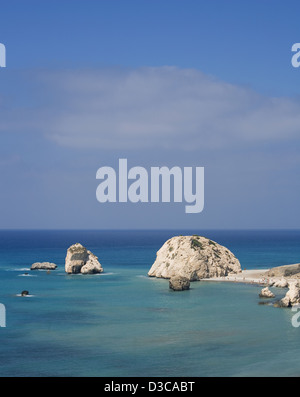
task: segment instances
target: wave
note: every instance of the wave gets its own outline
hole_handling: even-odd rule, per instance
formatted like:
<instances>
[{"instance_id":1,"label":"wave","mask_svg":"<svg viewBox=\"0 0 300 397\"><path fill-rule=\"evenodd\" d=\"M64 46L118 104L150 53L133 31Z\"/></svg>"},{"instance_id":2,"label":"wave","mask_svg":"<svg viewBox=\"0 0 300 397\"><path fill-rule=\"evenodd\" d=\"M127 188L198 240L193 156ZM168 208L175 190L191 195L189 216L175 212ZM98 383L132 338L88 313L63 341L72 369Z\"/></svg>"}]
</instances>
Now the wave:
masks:
<instances>
[{"instance_id":1,"label":"wave","mask_svg":"<svg viewBox=\"0 0 300 397\"><path fill-rule=\"evenodd\" d=\"M119 273L110 272L106 272L108 273L98 273L97 275L105 276L114 275L118 274Z\"/></svg>"}]
</instances>

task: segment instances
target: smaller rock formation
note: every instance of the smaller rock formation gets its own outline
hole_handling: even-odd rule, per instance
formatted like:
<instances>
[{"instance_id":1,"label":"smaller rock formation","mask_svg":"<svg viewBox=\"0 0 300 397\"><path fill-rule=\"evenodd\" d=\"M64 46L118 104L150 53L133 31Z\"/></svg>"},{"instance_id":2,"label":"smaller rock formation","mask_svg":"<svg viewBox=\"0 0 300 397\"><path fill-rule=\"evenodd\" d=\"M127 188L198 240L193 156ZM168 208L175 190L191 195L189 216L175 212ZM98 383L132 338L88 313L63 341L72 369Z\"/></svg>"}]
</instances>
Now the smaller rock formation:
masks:
<instances>
[{"instance_id":1,"label":"smaller rock formation","mask_svg":"<svg viewBox=\"0 0 300 397\"><path fill-rule=\"evenodd\" d=\"M57 267L57 265L53 263L47 262L36 262L31 265L31 270L55 270Z\"/></svg>"},{"instance_id":2,"label":"smaller rock formation","mask_svg":"<svg viewBox=\"0 0 300 397\"><path fill-rule=\"evenodd\" d=\"M65 262L65 269L66 273L74 273L91 274L100 273L104 271L99 261L97 256L96 256L79 243L76 243L68 248L66 257Z\"/></svg>"},{"instance_id":3,"label":"smaller rock formation","mask_svg":"<svg viewBox=\"0 0 300 397\"><path fill-rule=\"evenodd\" d=\"M286 294L284 298L283 298L278 302L276 306L283 307L290 307L292 306L300 303L300 291L299 284L297 280L291 280L288 284L289 289Z\"/></svg>"},{"instance_id":4,"label":"smaller rock formation","mask_svg":"<svg viewBox=\"0 0 300 397\"><path fill-rule=\"evenodd\" d=\"M21 296L26 296L30 293L29 292L28 290L24 290L21 292Z\"/></svg>"},{"instance_id":5,"label":"smaller rock formation","mask_svg":"<svg viewBox=\"0 0 300 397\"><path fill-rule=\"evenodd\" d=\"M170 278L169 283L169 288L175 291L177 291L188 290L190 287L190 282L188 278L179 276L174 276Z\"/></svg>"},{"instance_id":6,"label":"smaller rock formation","mask_svg":"<svg viewBox=\"0 0 300 397\"><path fill-rule=\"evenodd\" d=\"M259 297L264 298L274 298L275 296L271 290L267 287L266 287L262 289L259 295Z\"/></svg>"}]
</instances>

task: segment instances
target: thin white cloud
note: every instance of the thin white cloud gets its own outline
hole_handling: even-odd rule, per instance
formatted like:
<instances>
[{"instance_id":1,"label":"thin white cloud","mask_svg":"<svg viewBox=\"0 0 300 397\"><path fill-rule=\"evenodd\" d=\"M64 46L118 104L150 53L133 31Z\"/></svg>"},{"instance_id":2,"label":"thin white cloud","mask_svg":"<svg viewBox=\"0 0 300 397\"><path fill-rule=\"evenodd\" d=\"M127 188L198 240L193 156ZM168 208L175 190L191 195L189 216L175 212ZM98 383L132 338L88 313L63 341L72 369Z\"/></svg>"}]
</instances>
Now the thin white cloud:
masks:
<instances>
[{"instance_id":1,"label":"thin white cloud","mask_svg":"<svg viewBox=\"0 0 300 397\"><path fill-rule=\"evenodd\" d=\"M39 74L41 94L50 99L45 103L29 109L10 109L1 113L0 129L18 130L27 126L32 130L40 131L59 145L70 147L117 149L131 148L136 149L160 147L170 149L178 148L196 150L200 148L209 149L252 144L256 142L292 140L300 138L300 103L290 98L274 98L261 95L248 88L237 86L220 81L197 70L172 67L145 68L130 70L103 70L61 71Z\"/></svg>"}]
</instances>

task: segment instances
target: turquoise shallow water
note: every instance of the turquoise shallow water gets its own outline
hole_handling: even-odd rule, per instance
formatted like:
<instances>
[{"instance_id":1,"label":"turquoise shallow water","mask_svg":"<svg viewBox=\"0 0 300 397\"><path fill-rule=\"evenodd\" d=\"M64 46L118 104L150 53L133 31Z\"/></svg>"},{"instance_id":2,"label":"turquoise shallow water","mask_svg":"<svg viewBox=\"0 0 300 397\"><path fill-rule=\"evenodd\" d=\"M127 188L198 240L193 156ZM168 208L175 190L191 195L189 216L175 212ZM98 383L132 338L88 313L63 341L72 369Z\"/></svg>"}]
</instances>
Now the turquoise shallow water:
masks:
<instances>
[{"instance_id":1,"label":"turquoise shallow water","mask_svg":"<svg viewBox=\"0 0 300 397\"><path fill-rule=\"evenodd\" d=\"M210 376L300 376L300 328L292 327L291 318L295 313L290 310L258 305L260 287L235 283L193 282L190 290L178 293L168 290L168 280L148 278L146 274L155 258L155 253L166 239L177 234L173 231L105 232L70 231L4 232L0 233L0 302L6 306L6 328L0 328L0 376ZM233 251L242 263L242 267L253 268L258 267L265 268L281 264L296 263L300 255L300 231L254 232L196 231L225 245ZM102 275L66 275L64 271L64 259L68 246L79 241L98 255L105 271ZM58 264L58 269L48 274L43 271L31 272L27 270L34 261L52 261ZM17 296L24 288L30 292L30 297ZM276 292L278 299L286 292L277 288Z\"/></svg>"}]
</instances>

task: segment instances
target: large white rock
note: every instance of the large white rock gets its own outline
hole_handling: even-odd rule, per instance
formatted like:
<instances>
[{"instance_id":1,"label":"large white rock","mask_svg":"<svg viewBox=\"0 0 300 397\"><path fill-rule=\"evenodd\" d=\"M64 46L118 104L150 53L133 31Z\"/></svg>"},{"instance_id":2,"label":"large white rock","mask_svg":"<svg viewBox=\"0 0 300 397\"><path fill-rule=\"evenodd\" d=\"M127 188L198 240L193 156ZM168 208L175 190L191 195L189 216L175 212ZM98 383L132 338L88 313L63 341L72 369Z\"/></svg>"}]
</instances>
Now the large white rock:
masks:
<instances>
[{"instance_id":1,"label":"large white rock","mask_svg":"<svg viewBox=\"0 0 300 397\"><path fill-rule=\"evenodd\" d=\"M152 277L169 278L176 276L186 277L191 281L198 280L205 278L226 276L230 274L241 272L241 266L239 261L230 250L207 238L194 235L195 236L177 236L170 239L161 247L157 253L156 260L147 274Z\"/></svg>"},{"instance_id":2,"label":"large white rock","mask_svg":"<svg viewBox=\"0 0 300 397\"><path fill-rule=\"evenodd\" d=\"M76 243L68 248L66 257L65 262L65 271L68 273L84 273L82 274L100 273L104 271L97 257L83 246L79 243Z\"/></svg>"}]
</instances>

